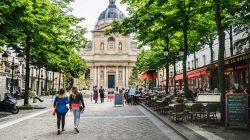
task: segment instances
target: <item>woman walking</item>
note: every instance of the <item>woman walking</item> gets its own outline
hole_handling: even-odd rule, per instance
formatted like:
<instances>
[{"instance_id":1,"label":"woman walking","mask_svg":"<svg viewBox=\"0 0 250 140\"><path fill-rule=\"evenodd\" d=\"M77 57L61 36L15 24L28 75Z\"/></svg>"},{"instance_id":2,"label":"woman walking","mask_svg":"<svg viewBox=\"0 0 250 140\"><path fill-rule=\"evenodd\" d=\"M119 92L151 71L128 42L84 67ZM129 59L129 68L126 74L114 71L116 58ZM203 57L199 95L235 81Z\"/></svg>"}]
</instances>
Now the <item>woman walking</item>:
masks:
<instances>
[{"instance_id":1,"label":"woman walking","mask_svg":"<svg viewBox=\"0 0 250 140\"><path fill-rule=\"evenodd\" d=\"M81 110L85 108L85 107L83 99L82 94L78 92L78 88L75 86L73 86L71 91L70 98L70 111L73 112L74 120L74 128L77 133L79 133L78 127L80 122L80 114Z\"/></svg>"},{"instance_id":2,"label":"woman walking","mask_svg":"<svg viewBox=\"0 0 250 140\"><path fill-rule=\"evenodd\" d=\"M65 117L68 110L68 107L65 105L69 103L68 98L69 97L65 96L65 91L64 89L60 89L59 93L55 98L54 103L53 105L55 110L54 111L53 115L55 115L56 112L57 116L57 126L58 130L57 134L59 135L60 133L60 125L62 122L62 129L61 131L65 131L64 129L65 121Z\"/></svg>"},{"instance_id":3,"label":"woman walking","mask_svg":"<svg viewBox=\"0 0 250 140\"><path fill-rule=\"evenodd\" d=\"M94 95L93 96L93 101L94 99L96 104L98 100L98 93L97 86L95 86L93 90Z\"/></svg>"}]
</instances>

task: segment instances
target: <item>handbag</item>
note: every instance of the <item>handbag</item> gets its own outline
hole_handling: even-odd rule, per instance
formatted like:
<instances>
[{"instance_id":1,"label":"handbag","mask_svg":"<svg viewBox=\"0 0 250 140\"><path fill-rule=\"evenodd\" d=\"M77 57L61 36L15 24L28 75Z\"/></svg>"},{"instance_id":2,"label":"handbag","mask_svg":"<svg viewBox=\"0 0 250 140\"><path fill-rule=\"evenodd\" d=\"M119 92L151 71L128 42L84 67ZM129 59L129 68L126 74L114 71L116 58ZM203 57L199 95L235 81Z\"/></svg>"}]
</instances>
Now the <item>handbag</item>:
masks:
<instances>
[{"instance_id":1,"label":"handbag","mask_svg":"<svg viewBox=\"0 0 250 140\"><path fill-rule=\"evenodd\" d=\"M85 109L84 110L83 106L80 106L80 113L83 113Z\"/></svg>"}]
</instances>

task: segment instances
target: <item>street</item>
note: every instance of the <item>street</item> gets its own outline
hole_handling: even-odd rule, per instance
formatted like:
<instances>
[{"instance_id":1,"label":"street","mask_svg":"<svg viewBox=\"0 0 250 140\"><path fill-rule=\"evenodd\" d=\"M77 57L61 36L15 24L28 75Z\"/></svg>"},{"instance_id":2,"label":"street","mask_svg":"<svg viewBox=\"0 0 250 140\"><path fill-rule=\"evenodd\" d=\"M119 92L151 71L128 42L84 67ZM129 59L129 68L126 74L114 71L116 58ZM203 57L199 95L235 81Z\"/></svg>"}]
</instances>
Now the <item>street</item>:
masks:
<instances>
[{"instance_id":1,"label":"street","mask_svg":"<svg viewBox=\"0 0 250 140\"><path fill-rule=\"evenodd\" d=\"M115 107L112 102L106 102L103 104L99 103L97 104L91 103L89 99L85 99L86 107L84 114L81 115L81 122L79 128L80 133L78 135L73 129L73 116L71 112L68 112L66 116L66 123L65 127L66 131L61 133L59 136L56 134L57 130L56 125L56 116L52 116L52 110L51 108L52 104L51 100L46 104L51 103L51 106L45 109L41 110L28 111L28 113L22 114L23 109L15 118L15 115L6 117L0 119L0 140L11 140L15 139L22 140L33 140L64 139L78 139L95 140L99 139L110 140L134 140L138 139L149 140L165 140L172 139L177 140L182 138L172 130L156 118L142 107L140 106L133 106ZM5 118L12 117L12 120L7 119Z\"/></svg>"}]
</instances>

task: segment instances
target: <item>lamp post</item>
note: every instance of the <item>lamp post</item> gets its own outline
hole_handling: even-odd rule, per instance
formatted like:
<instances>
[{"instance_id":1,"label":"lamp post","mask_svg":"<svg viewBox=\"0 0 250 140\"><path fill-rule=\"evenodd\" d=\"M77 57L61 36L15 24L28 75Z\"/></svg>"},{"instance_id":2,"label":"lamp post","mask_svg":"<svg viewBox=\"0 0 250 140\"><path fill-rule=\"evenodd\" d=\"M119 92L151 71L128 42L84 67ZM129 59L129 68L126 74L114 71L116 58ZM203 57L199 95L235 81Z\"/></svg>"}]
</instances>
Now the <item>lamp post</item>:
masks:
<instances>
[{"instance_id":1,"label":"lamp post","mask_svg":"<svg viewBox=\"0 0 250 140\"><path fill-rule=\"evenodd\" d=\"M168 38L165 40L167 41L167 45L165 46L163 52L164 50L164 55L166 58L166 75L165 88L165 92L168 93L168 85L169 79L168 81L169 77L168 67L168 63L167 58L169 54L168 43Z\"/></svg>"},{"instance_id":2,"label":"lamp post","mask_svg":"<svg viewBox=\"0 0 250 140\"><path fill-rule=\"evenodd\" d=\"M17 67L18 68L19 65L15 65L15 61L14 63L15 57L12 58L12 62L10 65L8 62L9 58L11 54L10 52L6 51L2 54L2 62L6 64L5 65L10 67L12 71L11 86L10 93L13 94L14 84L14 71ZM21 64L24 60L24 57L22 53L20 53L16 56L18 56L18 59Z\"/></svg>"}]
</instances>

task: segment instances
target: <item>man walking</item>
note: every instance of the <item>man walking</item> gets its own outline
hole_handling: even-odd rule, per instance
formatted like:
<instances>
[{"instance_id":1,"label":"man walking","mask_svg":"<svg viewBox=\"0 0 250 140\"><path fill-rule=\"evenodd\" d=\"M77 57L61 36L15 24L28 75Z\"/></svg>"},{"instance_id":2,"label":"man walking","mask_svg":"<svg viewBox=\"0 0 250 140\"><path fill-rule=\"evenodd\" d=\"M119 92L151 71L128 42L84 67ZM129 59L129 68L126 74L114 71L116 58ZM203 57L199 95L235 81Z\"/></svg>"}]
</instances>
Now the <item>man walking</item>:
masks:
<instances>
[{"instance_id":1,"label":"man walking","mask_svg":"<svg viewBox=\"0 0 250 140\"><path fill-rule=\"evenodd\" d=\"M103 90L102 85L99 90L101 102L102 104L104 101L104 88Z\"/></svg>"}]
</instances>

